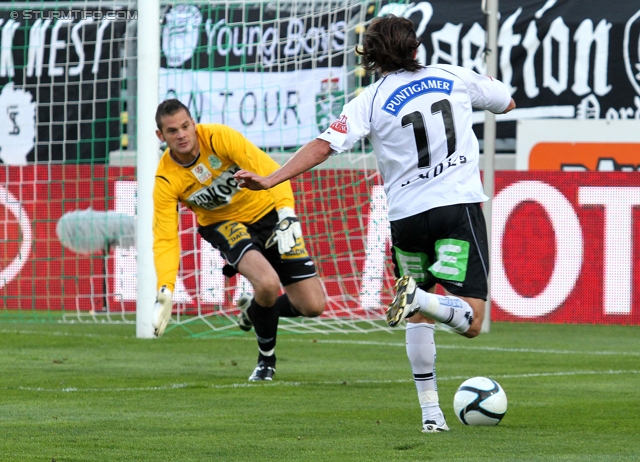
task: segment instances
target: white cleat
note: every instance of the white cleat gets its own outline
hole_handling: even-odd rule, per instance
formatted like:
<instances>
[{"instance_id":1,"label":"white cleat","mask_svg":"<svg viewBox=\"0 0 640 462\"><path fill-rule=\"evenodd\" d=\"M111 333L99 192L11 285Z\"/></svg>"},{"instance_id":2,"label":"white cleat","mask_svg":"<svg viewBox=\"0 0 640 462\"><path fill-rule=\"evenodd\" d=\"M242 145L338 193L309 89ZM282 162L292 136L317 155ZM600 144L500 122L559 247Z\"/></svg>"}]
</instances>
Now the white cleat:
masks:
<instances>
[{"instance_id":1,"label":"white cleat","mask_svg":"<svg viewBox=\"0 0 640 462\"><path fill-rule=\"evenodd\" d=\"M425 433L438 433L440 432L449 431L449 427L447 426L446 421L444 422L440 425L436 424L436 421L432 420L428 420L424 422L422 432Z\"/></svg>"},{"instance_id":2,"label":"white cleat","mask_svg":"<svg viewBox=\"0 0 640 462\"><path fill-rule=\"evenodd\" d=\"M240 309L240 314L238 315L237 322L239 328L245 332L249 332L252 328L253 324L249 316L248 309L253 299L253 295L249 293L243 293L238 300L238 306Z\"/></svg>"}]
</instances>

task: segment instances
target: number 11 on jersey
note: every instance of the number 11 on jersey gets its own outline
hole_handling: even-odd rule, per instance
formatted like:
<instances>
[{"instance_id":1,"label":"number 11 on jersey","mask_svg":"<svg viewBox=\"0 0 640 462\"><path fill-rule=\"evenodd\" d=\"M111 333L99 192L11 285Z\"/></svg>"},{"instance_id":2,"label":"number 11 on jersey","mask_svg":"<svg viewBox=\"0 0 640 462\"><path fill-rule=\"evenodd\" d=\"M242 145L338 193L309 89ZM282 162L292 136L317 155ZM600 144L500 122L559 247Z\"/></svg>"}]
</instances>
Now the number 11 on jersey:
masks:
<instances>
[{"instance_id":1,"label":"number 11 on jersey","mask_svg":"<svg viewBox=\"0 0 640 462\"><path fill-rule=\"evenodd\" d=\"M423 114L418 110L404 116L401 120L402 128L412 126L418 155L418 169L427 168L431 167L431 153L429 143L429 139ZM453 114L450 102L446 98L432 104L431 109L433 115L440 113L444 123L447 140L447 157L450 157L456 150L456 138L455 127L453 121Z\"/></svg>"}]
</instances>

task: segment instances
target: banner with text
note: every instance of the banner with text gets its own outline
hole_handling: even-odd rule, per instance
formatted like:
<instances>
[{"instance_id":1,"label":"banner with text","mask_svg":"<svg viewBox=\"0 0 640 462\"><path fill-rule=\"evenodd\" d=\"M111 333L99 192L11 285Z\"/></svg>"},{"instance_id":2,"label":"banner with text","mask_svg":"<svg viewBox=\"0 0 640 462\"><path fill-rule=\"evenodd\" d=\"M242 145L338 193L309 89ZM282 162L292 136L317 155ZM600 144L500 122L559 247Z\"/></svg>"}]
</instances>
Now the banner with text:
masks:
<instances>
[{"instance_id":1,"label":"banner with text","mask_svg":"<svg viewBox=\"0 0 640 462\"><path fill-rule=\"evenodd\" d=\"M5 164L25 165L29 162L107 162L109 152L120 147L120 113L124 107L120 98L124 80L126 24L137 18L134 11L114 11L104 8L88 11L78 9L65 11L44 7L45 3L39 3L35 9L0 9L0 24L2 32L0 63L0 161Z\"/></svg>"},{"instance_id":2,"label":"banner with text","mask_svg":"<svg viewBox=\"0 0 640 462\"><path fill-rule=\"evenodd\" d=\"M249 73L170 70L162 69L160 77L160 99L177 98L189 105L193 118L200 122L227 124L239 130L256 145L265 148L277 148L297 146L314 138L327 128L338 117L345 102L343 68L317 68L279 74L271 73Z\"/></svg>"},{"instance_id":3,"label":"banner with text","mask_svg":"<svg viewBox=\"0 0 640 462\"><path fill-rule=\"evenodd\" d=\"M640 5L636 2L603 2L595 0L585 0L577 2L501 0L499 4L498 57L498 76L511 90L518 109L497 118L500 138L515 136L514 120L538 118L617 119L640 119ZM486 20L479 3L474 0L452 1L424 1L403 6L388 6L386 10L408 17L413 21L422 40L418 55L424 64L444 63L463 66L484 74L486 70L485 60ZM482 112L474 118L477 123L485 119Z\"/></svg>"},{"instance_id":4,"label":"banner with text","mask_svg":"<svg viewBox=\"0 0 640 462\"><path fill-rule=\"evenodd\" d=\"M436 0L396 4L381 1L363 11L361 4L322 6L312 4L277 8L266 5L175 5L163 11L161 35L161 65L163 80L160 99L176 94L192 111L199 122L227 122L263 148L291 148L311 140L327 119L335 117L357 88L371 81L355 74L354 44L358 43L359 24L377 15L392 13L412 19L422 42L417 55L423 64L451 63L485 73L485 17L477 0L446 1ZM19 165L37 161L107 162L109 152L120 148L123 129L119 115L134 98L131 82L135 65L135 37L130 26L137 18L136 11L98 9L90 15L65 15L62 7L48 8L45 1L32 10L1 9L0 98L0 163ZM634 2L604 2L592 0L578 2L501 0L498 39L498 77L508 85L518 106L513 112L498 117L498 137L510 142L497 144L499 149L514 151L515 120L545 118L588 119L640 119L640 6ZM252 86L264 83L268 89L281 88L279 95ZM184 81L180 89L174 88L171 79ZM474 122L483 122L484 113L475 113ZM302 99L314 99L316 104L301 104ZM260 82L247 74L263 74ZM133 66L130 73L123 71L127 65ZM180 73L195 74L186 79ZM280 136L270 132L282 129Z\"/></svg>"},{"instance_id":5,"label":"banner with text","mask_svg":"<svg viewBox=\"0 0 640 462\"><path fill-rule=\"evenodd\" d=\"M363 18L360 4L309 5L274 8L257 5L218 6L177 5L165 12L162 30L162 56L160 78L160 100L175 97L188 106L197 123L225 123L237 129L259 147L281 149L297 147L313 139L338 117L345 102L348 58L355 62L353 34L347 31Z\"/></svg>"},{"instance_id":6,"label":"banner with text","mask_svg":"<svg viewBox=\"0 0 640 462\"><path fill-rule=\"evenodd\" d=\"M554 0L537 0L524 3L517 0L504 0L499 3L500 13L498 39L498 76L511 90L518 109L498 117L498 138L511 139L507 144L499 143L498 148L514 151L515 120L546 118L587 119L640 119L640 6L633 2L614 2L607 5L600 1L562 2ZM368 79L353 78L345 87L344 77L355 67L355 60L348 61L346 52L358 41L355 25L359 21L371 19L370 13L358 16L360 6L346 7L316 17L286 10L276 17L271 10L248 7L230 8L224 12L215 7L176 6L165 14L162 45L165 76L177 69L192 71L226 71L226 79L211 79L211 89L200 89L217 95L226 91L226 83L244 80L243 72L296 73L303 69L336 67L344 69L342 73L332 75L340 78L340 92L344 91L348 99L359 85L368 84ZM429 1L392 3L380 2L376 15L394 14L411 18L423 43L418 50L418 60L427 65L440 63L460 65L485 74L486 18L477 0L448 1ZM178 97L199 114L197 93L187 91ZM201 122L221 121L222 112L203 114ZM313 111L300 115L301 124L307 125L314 117ZM239 119L228 121L240 131L247 133L247 128ZM474 122L484 121L484 112L476 112ZM297 142L302 143L310 140L301 135ZM270 78L277 82L282 74L275 74ZM477 133L482 139L482 131L476 126ZM307 90L303 85L297 91Z\"/></svg>"},{"instance_id":7,"label":"banner with text","mask_svg":"<svg viewBox=\"0 0 640 462\"><path fill-rule=\"evenodd\" d=\"M496 194L493 206L492 289L492 320L530 322L640 324L640 251L640 177L634 173L550 172L513 172L496 172ZM0 283L2 309L88 311L102 305L106 295L108 305L135 311L137 269L135 248L114 248L106 259L104 255L79 255L62 247L54 230L63 213L90 208L136 215L136 187L133 168L58 166L0 167L0 211L6 222L0 229ZM343 313L382 308L391 301L393 279L390 255L390 237L384 192L376 173L352 170L316 170L292 182L308 249L316 262L332 306ZM177 303L186 311L197 308L213 311L219 306L232 306L237 279L226 279L222 273L224 263L220 255L197 235L194 215L185 211L181 221L182 263L175 295Z\"/></svg>"}]
</instances>

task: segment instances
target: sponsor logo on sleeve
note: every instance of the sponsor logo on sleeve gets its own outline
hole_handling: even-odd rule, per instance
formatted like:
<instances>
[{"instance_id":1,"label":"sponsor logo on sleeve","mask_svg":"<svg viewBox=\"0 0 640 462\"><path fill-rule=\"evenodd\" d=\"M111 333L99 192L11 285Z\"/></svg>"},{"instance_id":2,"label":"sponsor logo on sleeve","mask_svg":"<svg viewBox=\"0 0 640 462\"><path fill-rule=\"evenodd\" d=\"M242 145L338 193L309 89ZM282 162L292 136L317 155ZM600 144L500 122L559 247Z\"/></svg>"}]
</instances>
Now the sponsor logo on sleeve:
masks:
<instances>
[{"instance_id":1,"label":"sponsor logo on sleeve","mask_svg":"<svg viewBox=\"0 0 640 462\"><path fill-rule=\"evenodd\" d=\"M336 120L330 125L330 129L332 129L339 133L346 134L347 132L347 117L346 115L342 115L341 117Z\"/></svg>"}]
</instances>

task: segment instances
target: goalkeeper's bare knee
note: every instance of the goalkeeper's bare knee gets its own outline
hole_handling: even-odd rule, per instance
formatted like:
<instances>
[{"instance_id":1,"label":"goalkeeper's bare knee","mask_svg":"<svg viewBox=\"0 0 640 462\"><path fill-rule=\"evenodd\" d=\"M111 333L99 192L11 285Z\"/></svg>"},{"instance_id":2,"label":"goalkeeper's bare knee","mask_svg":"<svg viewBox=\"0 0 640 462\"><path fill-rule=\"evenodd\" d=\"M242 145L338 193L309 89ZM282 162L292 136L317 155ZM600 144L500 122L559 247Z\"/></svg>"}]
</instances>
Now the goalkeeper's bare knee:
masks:
<instances>
[{"instance_id":1,"label":"goalkeeper's bare knee","mask_svg":"<svg viewBox=\"0 0 640 462\"><path fill-rule=\"evenodd\" d=\"M321 315L325 309L326 301L324 291L317 276L286 286L286 292L290 301L296 310L304 317L316 317Z\"/></svg>"},{"instance_id":2,"label":"goalkeeper's bare knee","mask_svg":"<svg viewBox=\"0 0 640 462\"><path fill-rule=\"evenodd\" d=\"M305 317L310 317L308 318L317 317L323 313L325 306L324 296L322 300L312 299L308 300L303 307L294 307Z\"/></svg>"}]
</instances>

